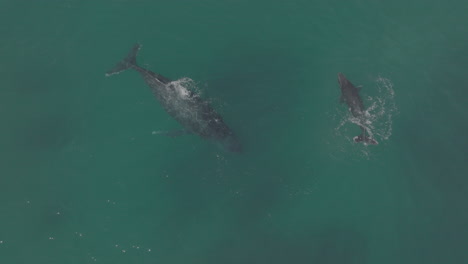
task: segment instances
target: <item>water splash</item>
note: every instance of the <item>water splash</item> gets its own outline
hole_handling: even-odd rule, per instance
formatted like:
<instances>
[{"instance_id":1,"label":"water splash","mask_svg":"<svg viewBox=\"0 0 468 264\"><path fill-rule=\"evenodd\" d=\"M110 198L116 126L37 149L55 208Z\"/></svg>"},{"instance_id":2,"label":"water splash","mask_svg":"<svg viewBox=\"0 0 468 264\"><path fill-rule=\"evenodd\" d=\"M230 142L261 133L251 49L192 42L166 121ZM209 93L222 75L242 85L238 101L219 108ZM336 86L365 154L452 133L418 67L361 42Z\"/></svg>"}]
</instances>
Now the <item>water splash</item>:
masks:
<instances>
[{"instance_id":1,"label":"water splash","mask_svg":"<svg viewBox=\"0 0 468 264\"><path fill-rule=\"evenodd\" d=\"M395 97L395 93L393 89L393 83L389 79L379 76L375 81L377 88L378 94L374 97L368 97L368 102L372 102L370 106L366 111L366 116L372 129L370 130L374 135L370 135L378 138L382 141L387 141L392 134L393 118L397 112L397 109L394 98Z\"/></svg>"},{"instance_id":2,"label":"water splash","mask_svg":"<svg viewBox=\"0 0 468 264\"><path fill-rule=\"evenodd\" d=\"M167 84L167 87L174 90L179 96L179 99L183 99L187 100L192 98L195 97L199 97L201 93L199 88L198 87L197 83L190 78L186 77L183 77L183 78L173 81Z\"/></svg>"},{"instance_id":3,"label":"water splash","mask_svg":"<svg viewBox=\"0 0 468 264\"><path fill-rule=\"evenodd\" d=\"M395 102L395 93L393 89L393 83L387 78L379 76L373 82L374 88L377 92L375 96L371 96L363 97L364 103L368 107L364 113L363 117L354 117L349 110L342 107L338 107L339 124L335 129L337 136L343 136L351 143L355 144L349 134L346 124L351 123L365 128L370 137L375 139L379 142L388 141L392 134L393 118L398 112ZM363 153L367 158L370 154L367 147L364 147Z\"/></svg>"},{"instance_id":4,"label":"water splash","mask_svg":"<svg viewBox=\"0 0 468 264\"><path fill-rule=\"evenodd\" d=\"M194 105L200 104L200 97L201 93L196 82L191 79L187 77L185 77L171 82L166 85L167 93L163 99L166 102L163 104L170 106L169 109L177 109L177 111L174 111L171 115L177 119L198 120L198 111L194 111Z\"/></svg>"}]
</instances>

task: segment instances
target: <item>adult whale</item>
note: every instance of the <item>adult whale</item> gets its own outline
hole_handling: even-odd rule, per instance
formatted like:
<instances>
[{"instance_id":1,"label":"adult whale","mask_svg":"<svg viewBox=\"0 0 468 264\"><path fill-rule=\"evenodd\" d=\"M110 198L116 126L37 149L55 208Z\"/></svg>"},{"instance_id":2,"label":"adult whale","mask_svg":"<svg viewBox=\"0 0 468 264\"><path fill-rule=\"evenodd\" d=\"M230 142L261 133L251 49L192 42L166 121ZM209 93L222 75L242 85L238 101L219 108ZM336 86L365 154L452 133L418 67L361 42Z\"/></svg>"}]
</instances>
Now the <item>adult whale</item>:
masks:
<instances>
[{"instance_id":1,"label":"adult whale","mask_svg":"<svg viewBox=\"0 0 468 264\"><path fill-rule=\"evenodd\" d=\"M359 119L360 124L366 124L366 116L363 103L361 98L359 95L359 89L354 86L342 73L338 73L338 80L341 90L341 95L340 102L348 104L349 109L353 116ZM362 142L368 144L376 145L379 143L366 134L368 134L367 129L362 125L358 125L361 129L361 134L353 138L354 142Z\"/></svg>"},{"instance_id":2,"label":"adult whale","mask_svg":"<svg viewBox=\"0 0 468 264\"><path fill-rule=\"evenodd\" d=\"M177 134L188 133L195 134L203 138L219 142L228 150L232 152L242 152L242 146L232 131L223 120L221 116L212 108L208 101L202 99L196 94L177 83L157 73L152 72L137 65L136 56L141 47L139 44L135 44L129 53L126 58L116 64L116 66L106 73L106 76L117 74L128 69L133 69L139 72L151 90L166 112L183 126L184 130L172 134Z\"/></svg>"}]
</instances>

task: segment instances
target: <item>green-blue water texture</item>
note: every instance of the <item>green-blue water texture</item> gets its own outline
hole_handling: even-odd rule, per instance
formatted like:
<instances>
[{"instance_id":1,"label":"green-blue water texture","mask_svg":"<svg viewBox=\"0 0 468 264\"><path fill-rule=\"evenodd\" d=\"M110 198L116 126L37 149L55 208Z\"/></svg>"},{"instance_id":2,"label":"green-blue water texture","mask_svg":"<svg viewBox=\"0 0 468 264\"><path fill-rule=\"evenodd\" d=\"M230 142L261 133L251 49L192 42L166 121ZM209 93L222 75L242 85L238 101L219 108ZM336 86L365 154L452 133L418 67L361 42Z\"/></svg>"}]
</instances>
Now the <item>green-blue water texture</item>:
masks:
<instances>
[{"instance_id":1,"label":"green-blue water texture","mask_svg":"<svg viewBox=\"0 0 468 264\"><path fill-rule=\"evenodd\" d=\"M182 264L278 263L395 264L455 264L468 263L468 74L468 1L381 1L361 0L339 1L182 0L160 1L139 0L87 1L70 0L54 1L0 0L0 262L4 264L159 263ZM174 80L190 77L192 88L212 104L241 141L245 151L231 154L218 144L191 134L171 138L160 132L183 128L165 112L139 74L133 69L108 78L103 74L124 57L135 42L143 45L137 59L139 65ZM369 146L352 142L360 132L345 104L341 104L337 72L342 72L359 90L368 114L368 125L379 145Z\"/></svg>"}]
</instances>

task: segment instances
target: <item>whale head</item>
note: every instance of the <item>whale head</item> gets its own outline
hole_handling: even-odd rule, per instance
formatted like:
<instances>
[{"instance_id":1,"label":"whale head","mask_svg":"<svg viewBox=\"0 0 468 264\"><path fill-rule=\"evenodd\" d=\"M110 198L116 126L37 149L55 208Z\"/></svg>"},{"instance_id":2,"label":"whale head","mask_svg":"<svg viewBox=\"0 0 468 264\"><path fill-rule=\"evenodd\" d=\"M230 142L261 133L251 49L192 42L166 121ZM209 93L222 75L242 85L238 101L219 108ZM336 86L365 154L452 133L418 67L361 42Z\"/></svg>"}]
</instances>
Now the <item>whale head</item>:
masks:
<instances>
[{"instance_id":1,"label":"whale head","mask_svg":"<svg viewBox=\"0 0 468 264\"><path fill-rule=\"evenodd\" d=\"M342 89L347 86L350 84L348 83L350 83L342 73L338 73L338 82L340 86Z\"/></svg>"}]
</instances>

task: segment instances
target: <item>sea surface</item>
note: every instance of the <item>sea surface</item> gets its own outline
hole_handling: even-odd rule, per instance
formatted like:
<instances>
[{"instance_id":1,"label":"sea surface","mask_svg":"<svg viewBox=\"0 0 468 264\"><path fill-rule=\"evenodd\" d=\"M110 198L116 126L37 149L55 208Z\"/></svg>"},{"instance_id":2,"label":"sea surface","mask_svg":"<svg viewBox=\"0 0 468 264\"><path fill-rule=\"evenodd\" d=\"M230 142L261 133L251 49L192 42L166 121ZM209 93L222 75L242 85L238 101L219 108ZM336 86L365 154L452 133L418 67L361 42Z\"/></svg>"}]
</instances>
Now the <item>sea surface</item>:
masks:
<instances>
[{"instance_id":1,"label":"sea surface","mask_svg":"<svg viewBox=\"0 0 468 264\"><path fill-rule=\"evenodd\" d=\"M140 264L334 263L339 264L468 264L468 36L467 1L381 1L361 0L339 1L181 0L161 1L139 0L88 1L68 0L0 0L0 264L85 264L89 263ZM188 79L192 90L210 102L243 144L243 153L230 153L217 143L192 135L168 137L164 132L183 128L163 110L137 71L130 70L106 78L105 73L124 57L135 43L143 44L137 58L139 65L184 85ZM368 127L380 145L368 146L352 142L361 131L345 105L341 103L337 73L341 72L357 87L367 109Z\"/></svg>"}]
</instances>

